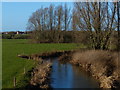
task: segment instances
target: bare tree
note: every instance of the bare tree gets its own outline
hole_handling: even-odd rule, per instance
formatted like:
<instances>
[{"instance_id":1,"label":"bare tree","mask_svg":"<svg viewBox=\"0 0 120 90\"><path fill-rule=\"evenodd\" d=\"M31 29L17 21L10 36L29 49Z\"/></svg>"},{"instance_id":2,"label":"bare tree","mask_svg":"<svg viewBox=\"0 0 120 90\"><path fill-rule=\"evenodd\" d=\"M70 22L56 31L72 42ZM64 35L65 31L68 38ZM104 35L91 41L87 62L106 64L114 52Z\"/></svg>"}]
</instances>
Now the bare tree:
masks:
<instances>
[{"instance_id":1,"label":"bare tree","mask_svg":"<svg viewBox=\"0 0 120 90\"><path fill-rule=\"evenodd\" d=\"M76 15L75 9L73 9L72 16L72 30L78 30L76 29L77 27L77 19L78 17Z\"/></svg>"},{"instance_id":2,"label":"bare tree","mask_svg":"<svg viewBox=\"0 0 120 90\"><path fill-rule=\"evenodd\" d=\"M68 28L70 24L71 19L71 15L70 8L67 7L67 4L65 4L64 7L64 21L63 19L64 23L64 29L65 31L69 29Z\"/></svg>"},{"instance_id":3,"label":"bare tree","mask_svg":"<svg viewBox=\"0 0 120 90\"><path fill-rule=\"evenodd\" d=\"M29 18L28 23L27 29L32 30L41 30L42 32L43 28L43 11L42 6L40 9L33 13L31 17Z\"/></svg>"},{"instance_id":4,"label":"bare tree","mask_svg":"<svg viewBox=\"0 0 120 90\"><path fill-rule=\"evenodd\" d=\"M44 30L49 30L49 27L48 16L49 18L48 13L48 8L44 8L43 13L43 26Z\"/></svg>"},{"instance_id":5,"label":"bare tree","mask_svg":"<svg viewBox=\"0 0 120 90\"><path fill-rule=\"evenodd\" d=\"M78 2L74 4L76 9L77 15L77 19L80 20L76 23L80 30L85 30L89 32L90 34L90 40L91 46L95 49L108 49L109 45L109 41L112 33L112 31L116 29L116 24L115 20L116 10L116 3L112 2L109 3L105 2L90 2L84 3Z\"/></svg>"},{"instance_id":6,"label":"bare tree","mask_svg":"<svg viewBox=\"0 0 120 90\"><path fill-rule=\"evenodd\" d=\"M58 29L57 28L57 16L56 18L57 14L57 12L58 11L54 10L53 22L54 30Z\"/></svg>"},{"instance_id":7,"label":"bare tree","mask_svg":"<svg viewBox=\"0 0 120 90\"><path fill-rule=\"evenodd\" d=\"M53 30L53 15L54 11L52 10L54 9L53 5L50 5L49 8L49 22L50 30Z\"/></svg>"},{"instance_id":8,"label":"bare tree","mask_svg":"<svg viewBox=\"0 0 120 90\"><path fill-rule=\"evenodd\" d=\"M60 5L56 7L57 15L57 30L62 30L62 26L63 16L63 7L64 6Z\"/></svg>"},{"instance_id":9,"label":"bare tree","mask_svg":"<svg viewBox=\"0 0 120 90\"><path fill-rule=\"evenodd\" d=\"M56 36L58 37L55 37L59 40L57 42L59 43L62 39L63 38L61 34L61 31L63 27L63 23L62 25L63 21L63 7L64 6L60 5L56 7L56 18L57 28L56 26L57 30Z\"/></svg>"}]
</instances>

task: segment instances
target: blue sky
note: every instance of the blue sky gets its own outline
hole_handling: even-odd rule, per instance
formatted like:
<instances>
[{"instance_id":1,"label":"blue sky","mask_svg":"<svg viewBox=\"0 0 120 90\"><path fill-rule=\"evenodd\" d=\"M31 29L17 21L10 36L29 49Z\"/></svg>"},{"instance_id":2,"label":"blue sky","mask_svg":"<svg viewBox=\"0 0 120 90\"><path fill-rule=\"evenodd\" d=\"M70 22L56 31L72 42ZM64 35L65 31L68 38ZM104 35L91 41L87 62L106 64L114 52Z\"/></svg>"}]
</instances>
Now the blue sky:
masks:
<instances>
[{"instance_id":1,"label":"blue sky","mask_svg":"<svg viewBox=\"0 0 120 90\"><path fill-rule=\"evenodd\" d=\"M21 31L25 31L26 29L27 22L29 18L32 14L34 12L42 6L45 7L47 7L51 4L57 5L66 3L64 2L3 2L2 5L2 31L16 31L20 30ZM73 5L73 3L71 2L67 2L67 5L70 7L74 6Z\"/></svg>"}]
</instances>

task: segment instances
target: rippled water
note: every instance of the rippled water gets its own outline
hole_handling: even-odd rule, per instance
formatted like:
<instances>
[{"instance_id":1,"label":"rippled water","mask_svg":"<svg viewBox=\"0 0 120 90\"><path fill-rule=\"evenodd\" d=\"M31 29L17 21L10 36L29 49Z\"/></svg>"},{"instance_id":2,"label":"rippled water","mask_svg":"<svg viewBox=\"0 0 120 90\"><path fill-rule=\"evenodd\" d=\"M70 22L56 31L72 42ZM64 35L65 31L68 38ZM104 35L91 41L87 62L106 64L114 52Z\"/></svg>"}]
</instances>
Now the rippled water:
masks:
<instances>
[{"instance_id":1,"label":"rippled water","mask_svg":"<svg viewBox=\"0 0 120 90\"><path fill-rule=\"evenodd\" d=\"M53 59L52 58L53 66L51 76L52 79L51 83L51 87L54 88L97 88L99 87L97 81L91 77L85 72L81 69L79 68L81 67L74 66L68 63L64 64L61 64L57 59L57 58Z\"/></svg>"}]
</instances>

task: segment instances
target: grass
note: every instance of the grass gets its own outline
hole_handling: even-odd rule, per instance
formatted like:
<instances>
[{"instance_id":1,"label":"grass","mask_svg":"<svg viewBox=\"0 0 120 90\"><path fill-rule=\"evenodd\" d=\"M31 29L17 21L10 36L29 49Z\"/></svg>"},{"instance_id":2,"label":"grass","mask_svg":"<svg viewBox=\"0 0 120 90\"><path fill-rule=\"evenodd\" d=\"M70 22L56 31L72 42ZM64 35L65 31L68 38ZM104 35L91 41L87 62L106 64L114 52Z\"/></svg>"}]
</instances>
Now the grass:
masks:
<instances>
[{"instance_id":1,"label":"grass","mask_svg":"<svg viewBox=\"0 0 120 90\"><path fill-rule=\"evenodd\" d=\"M30 70L33 66L34 68L34 61L30 60L27 60L17 57L18 54L29 54L38 53L54 51L63 50L70 50L78 48L84 48L84 46L82 45L77 45L72 43L70 44L60 44L62 43L57 44L53 43L49 44L36 44L26 43L29 41L25 39L24 40L22 39L3 39L2 42L2 71L3 69L2 74L2 87L5 88L13 88L13 81L14 75L17 79L17 83L18 82L23 79L24 74L23 76L24 66L26 69L26 71Z\"/></svg>"}]
</instances>

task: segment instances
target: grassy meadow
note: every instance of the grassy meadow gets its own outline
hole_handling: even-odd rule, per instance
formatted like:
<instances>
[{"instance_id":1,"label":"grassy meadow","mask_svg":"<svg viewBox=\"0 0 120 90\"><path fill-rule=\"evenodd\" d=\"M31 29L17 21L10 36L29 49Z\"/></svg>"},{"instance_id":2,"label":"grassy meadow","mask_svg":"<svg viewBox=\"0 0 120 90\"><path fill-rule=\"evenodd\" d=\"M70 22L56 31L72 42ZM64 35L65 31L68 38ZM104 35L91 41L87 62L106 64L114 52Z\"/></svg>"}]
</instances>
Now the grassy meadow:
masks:
<instances>
[{"instance_id":1,"label":"grassy meadow","mask_svg":"<svg viewBox=\"0 0 120 90\"><path fill-rule=\"evenodd\" d=\"M70 50L80 48L85 48L85 46L79 44L69 43L70 44L64 43L65 44L61 43L57 44L53 43L49 44L47 43L37 44L33 44L29 43L29 40L27 39L3 39L2 42L2 87L5 88L12 88L13 86L13 78L15 77L17 78L17 82L19 82L23 79L24 73L23 75L24 69L25 66L27 72L29 70L33 67L34 67L34 61L30 60L27 60L17 57L18 54L30 54L46 52L62 50Z\"/></svg>"}]
</instances>

